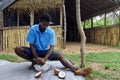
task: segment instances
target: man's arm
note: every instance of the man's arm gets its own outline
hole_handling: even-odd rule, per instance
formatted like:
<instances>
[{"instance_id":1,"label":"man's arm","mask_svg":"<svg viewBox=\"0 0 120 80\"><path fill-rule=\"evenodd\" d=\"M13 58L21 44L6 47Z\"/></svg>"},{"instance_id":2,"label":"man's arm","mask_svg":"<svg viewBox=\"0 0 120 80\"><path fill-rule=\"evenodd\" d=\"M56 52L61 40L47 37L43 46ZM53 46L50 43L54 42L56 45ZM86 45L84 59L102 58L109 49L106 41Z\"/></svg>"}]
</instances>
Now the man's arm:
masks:
<instances>
[{"instance_id":1,"label":"man's arm","mask_svg":"<svg viewBox=\"0 0 120 80\"><path fill-rule=\"evenodd\" d=\"M50 47L45 57L44 56L45 62L51 54L54 49L55 41L55 34L54 30L51 30L50 37L50 42L49 40L50 46Z\"/></svg>"},{"instance_id":2,"label":"man's arm","mask_svg":"<svg viewBox=\"0 0 120 80\"><path fill-rule=\"evenodd\" d=\"M39 58L38 57L37 52L36 54L35 48L33 44L30 44L30 48L35 59Z\"/></svg>"},{"instance_id":3,"label":"man's arm","mask_svg":"<svg viewBox=\"0 0 120 80\"><path fill-rule=\"evenodd\" d=\"M44 56L45 61L49 59L48 58L51 54L54 49L54 46L50 45L50 47L45 57Z\"/></svg>"},{"instance_id":4,"label":"man's arm","mask_svg":"<svg viewBox=\"0 0 120 80\"><path fill-rule=\"evenodd\" d=\"M44 65L46 60L45 59L38 56L36 52L33 44L30 44L30 48L35 59L34 59L36 63L42 66L43 65Z\"/></svg>"}]
</instances>

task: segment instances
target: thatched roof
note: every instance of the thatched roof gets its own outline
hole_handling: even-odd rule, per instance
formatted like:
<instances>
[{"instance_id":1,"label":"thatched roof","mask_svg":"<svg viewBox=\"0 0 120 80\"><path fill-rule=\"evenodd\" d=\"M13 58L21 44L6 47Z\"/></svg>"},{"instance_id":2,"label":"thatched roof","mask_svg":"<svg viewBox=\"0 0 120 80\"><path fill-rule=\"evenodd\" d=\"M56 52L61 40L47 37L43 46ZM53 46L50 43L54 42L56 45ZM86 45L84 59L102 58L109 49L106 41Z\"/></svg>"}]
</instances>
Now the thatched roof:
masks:
<instances>
[{"instance_id":1,"label":"thatched roof","mask_svg":"<svg viewBox=\"0 0 120 80\"><path fill-rule=\"evenodd\" d=\"M4 9L14 2L16 0L1 0L0 3L0 11L4 10Z\"/></svg>"},{"instance_id":2,"label":"thatched roof","mask_svg":"<svg viewBox=\"0 0 120 80\"><path fill-rule=\"evenodd\" d=\"M19 11L24 10L34 10L35 11L43 9L46 10L57 8L60 8L62 5L62 1L64 0L15 0L15 2L14 2L9 6L8 4L8 9L21 10ZM6 0L9 1L14 1L12 0ZM4 0L3 1L4 3Z\"/></svg>"},{"instance_id":3,"label":"thatched roof","mask_svg":"<svg viewBox=\"0 0 120 80\"><path fill-rule=\"evenodd\" d=\"M8 9L12 9L13 11L13 9L21 11L23 10L27 11L25 10L32 10L36 11L41 9L44 10L48 10L58 8L62 6L62 1L65 1L67 16L69 19L67 20L71 21L72 19L73 23L76 19L74 18L76 18L75 14L76 16L75 9L76 11L75 6L75 1L77 0L1 0L0 5L0 10L2 10L6 8L7 7ZM115 3L115 1L120 1L120 0L81 0L81 16L82 20L84 20L92 17L103 13L106 12L110 11L119 6L119 3Z\"/></svg>"},{"instance_id":4,"label":"thatched roof","mask_svg":"<svg viewBox=\"0 0 120 80\"><path fill-rule=\"evenodd\" d=\"M80 5L81 11L81 16L82 20L84 20L95 16L98 15L102 14L102 13L111 11L120 6L120 0L81 0L80 4L81 6ZM77 19L74 18L76 18L75 14L76 15L75 11L76 12L75 6L76 8L75 3L76 5L75 1L77 0L65 0L66 9L67 13L67 17L69 17L68 21L69 19L69 21L72 20L73 22ZM117 1L119 2L114 2Z\"/></svg>"}]
</instances>

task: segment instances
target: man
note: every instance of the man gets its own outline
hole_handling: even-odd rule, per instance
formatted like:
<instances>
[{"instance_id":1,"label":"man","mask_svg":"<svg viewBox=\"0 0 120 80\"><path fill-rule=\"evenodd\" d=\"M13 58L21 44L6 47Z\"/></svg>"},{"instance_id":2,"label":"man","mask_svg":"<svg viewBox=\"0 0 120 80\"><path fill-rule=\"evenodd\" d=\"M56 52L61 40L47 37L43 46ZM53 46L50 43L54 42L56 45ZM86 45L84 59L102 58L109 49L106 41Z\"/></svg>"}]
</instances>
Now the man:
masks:
<instances>
[{"instance_id":1,"label":"man","mask_svg":"<svg viewBox=\"0 0 120 80\"><path fill-rule=\"evenodd\" d=\"M32 64L30 68L34 68L34 66L35 64L44 65L47 60L58 60L66 67L71 69L75 74L80 72L80 70L79 70L64 57L62 53L55 52L53 51L55 44L55 34L53 30L49 27L49 23L51 19L51 17L47 14L42 14L40 18L40 23L32 26L29 31L27 36L26 41L29 42L30 46L31 47L16 47L15 49L15 53L19 56L32 62Z\"/></svg>"}]
</instances>

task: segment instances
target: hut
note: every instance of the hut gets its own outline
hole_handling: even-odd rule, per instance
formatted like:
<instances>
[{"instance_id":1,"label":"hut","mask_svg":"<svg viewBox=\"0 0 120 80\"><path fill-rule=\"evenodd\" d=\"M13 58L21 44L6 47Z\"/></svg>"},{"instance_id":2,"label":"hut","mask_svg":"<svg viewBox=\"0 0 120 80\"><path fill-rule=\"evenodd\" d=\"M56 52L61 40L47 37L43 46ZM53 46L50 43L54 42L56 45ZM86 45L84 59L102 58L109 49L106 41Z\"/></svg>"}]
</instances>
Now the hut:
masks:
<instances>
[{"instance_id":1,"label":"hut","mask_svg":"<svg viewBox=\"0 0 120 80\"><path fill-rule=\"evenodd\" d=\"M120 39L120 23L117 25L106 25L106 14L110 12L114 12L115 13L114 11L118 8L120 7L120 0L80 0L81 17L82 23L83 21L83 26L87 40L87 43L99 44L111 46L117 46L120 42L119 43ZM76 5L75 1L77 0L65 0L66 9L67 23L67 30L66 35L67 33L66 39L68 43L68 41L71 42L79 42L80 40L80 36L78 32L76 20ZM98 28L93 25L93 18L96 16L100 15L103 14L105 16L104 21L105 22L103 26L101 26ZM85 24L87 23L86 20L90 20L89 21L91 27L89 28L90 29L86 28ZM120 20L119 16L118 19ZM119 10L120 12L120 9Z\"/></svg>"},{"instance_id":2,"label":"hut","mask_svg":"<svg viewBox=\"0 0 120 80\"><path fill-rule=\"evenodd\" d=\"M0 3L0 45L0 50L5 50L14 48L15 46L24 45L28 45L25 41L25 36L29 28L29 26L34 24L38 22L37 19L39 15L40 14L44 12L50 12L51 14L51 11L55 13L56 14L52 14L54 18L55 17L59 17L57 18L53 19L56 24L51 28L55 29L56 36L56 40L57 44L56 47L60 48L64 46L67 38L67 41L80 41L80 37L77 29L75 8L76 6L75 2L76 0L34 0L1 0ZM102 44L100 43L114 45L110 43L112 42L116 42L115 45L118 45L118 43L120 40L120 29L119 25L116 29L106 29L104 30L105 32L101 32L102 31L103 31L103 29L102 29L96 30L93 26L93 17L101 14L109 12L119 7L120 3L114 1L120 1L118 0L81 0L80 4L82 5L80 6L81 12L81 20L85 22L86 19L91 19L91 29L85 29L85 33L87 37L87 42ZM63 8L64 2L65 1L66 12L67 28L65 26L65 19L63 19L64 12ZM108 37L110 36L108 35L103 35L106 33L108 34L111 33L112 37ZM101 36L99 39L95 39L100 35ZM12 17L13 18L8 17L11 13ZM118 31L117 33L113 34L113 33L117 31ZM103 33L104 34L96 34L98 33ZM106 38L107 39L102 39L102 38ZM100 32L99 32L99 30L101 30ZM53 27L56 26L58 27ZM56 21L58 22L55 22ZM63 26L65 27L62 27ZM116 36L117 35L119 36ZM115 37L117 38L114 38ZM112 41L111 39L112 38Z\"/></svg>"},{"instance_id":3,"label":"hut","mask_svg":"<svg viewBox=\"0 0 120 80\"><path fill-rule=\"evenodd\" d=\"M54 48L61 48L63 44L62 45L63 39L63 27L62 29L63 21L63 16L62 18L63 12L62 13L63 9L62 11L63 0L1 0L0 3L0 50L10 50L17 46L23 46L21 45L29 46L29 45L25 40L27 33L28 30L31 25L39 23L39 19L38 17L43 13L49 13L52 17L52 22L50 23L55 23L50 25L54 30L56 35L56 47Z\"/></svg>"}]
</instances>

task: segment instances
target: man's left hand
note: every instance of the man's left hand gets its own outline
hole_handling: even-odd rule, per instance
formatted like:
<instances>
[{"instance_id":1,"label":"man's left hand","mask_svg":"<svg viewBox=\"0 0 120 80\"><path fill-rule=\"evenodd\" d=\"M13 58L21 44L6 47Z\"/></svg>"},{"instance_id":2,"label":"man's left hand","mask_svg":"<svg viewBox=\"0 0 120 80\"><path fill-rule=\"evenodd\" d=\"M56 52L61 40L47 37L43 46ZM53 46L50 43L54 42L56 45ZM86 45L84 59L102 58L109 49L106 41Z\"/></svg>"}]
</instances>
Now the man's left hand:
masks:
<instances>
[{"instance_id":1,"label":"man's left hand","mask_svg":"<svg viewBox=\"0 0 120 80\"><path fill-rule=\"evenodd\" d=\"M46 60L43 58L38 57L38 58L35 59L35 60L37 64L42 66L43 65L45 64Z\"/></svg>"}]
</instances>

